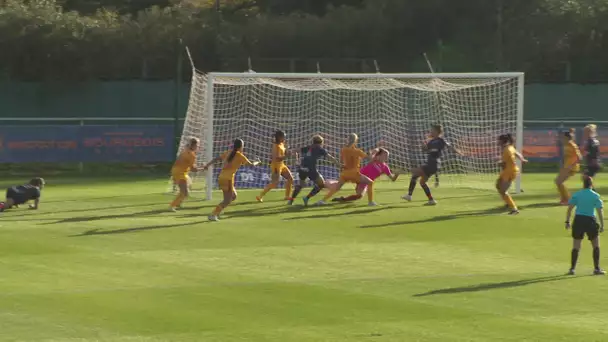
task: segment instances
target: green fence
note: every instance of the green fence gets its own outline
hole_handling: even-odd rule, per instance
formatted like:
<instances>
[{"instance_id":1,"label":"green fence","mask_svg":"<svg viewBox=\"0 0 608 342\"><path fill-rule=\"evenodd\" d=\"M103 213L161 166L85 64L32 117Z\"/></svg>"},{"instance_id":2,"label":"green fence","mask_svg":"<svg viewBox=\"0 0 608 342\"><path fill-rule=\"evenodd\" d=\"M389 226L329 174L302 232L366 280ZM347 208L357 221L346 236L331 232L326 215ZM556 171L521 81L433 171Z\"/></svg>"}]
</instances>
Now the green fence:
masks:
<instances>
[{"instance_id":1,"label":"green fence","mask_svg":"<svg viewBox=\"0 0 608 342\"><path fill-rule=\"evenodd\" d=\"M53 118L76 117L82 118L101 117L167 118L184 117L186 111L189 93L189 84L178 84L172 81L125 81L123 82L94 82L67 84L53 83L0 82L0 118L37 118L44 117ZM555 120L608 120L608 85L540 84L526 85L525 94L525 119L530 120L550 119Z\"/></svg>"}]
</instances>

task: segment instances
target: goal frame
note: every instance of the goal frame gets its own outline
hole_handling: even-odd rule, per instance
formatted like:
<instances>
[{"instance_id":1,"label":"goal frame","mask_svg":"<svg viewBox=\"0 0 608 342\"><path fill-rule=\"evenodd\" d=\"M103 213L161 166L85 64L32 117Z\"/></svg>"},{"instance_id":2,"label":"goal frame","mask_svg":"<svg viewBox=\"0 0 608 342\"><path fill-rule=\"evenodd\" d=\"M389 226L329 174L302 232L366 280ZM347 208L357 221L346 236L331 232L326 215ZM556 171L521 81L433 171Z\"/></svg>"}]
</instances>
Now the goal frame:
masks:
<instances>
[{"instance_id":1,"label":"goal frame","mask_svg":"<svg viewBox=\"0 0 608 342\"><path fill-rule=\"evenodd\" d=\"M369 73L259 73L250 71L241 73L225 72L211 72L206 74L207 78L207 82L205 110L207 113L207 117L205 158L208 161L213 159L214 141L214 137L213 133L214 127L214 78L271 78L294 79L389 79L465 79L494 78L517 78L518 82L516 129L516 149L523 154L524 102L525 73L521 72L466 73L377 73L373 74ZM207 171L205 176L206 180L206 200L211 200L213 191L213 165L211 165ZM521 161L517 159L518 166L521 171L515 181L515 193L518 194L523 190L521 186L523 170ZM198 71L193 70L194 74Z\"/></svg>"}]
</instances>

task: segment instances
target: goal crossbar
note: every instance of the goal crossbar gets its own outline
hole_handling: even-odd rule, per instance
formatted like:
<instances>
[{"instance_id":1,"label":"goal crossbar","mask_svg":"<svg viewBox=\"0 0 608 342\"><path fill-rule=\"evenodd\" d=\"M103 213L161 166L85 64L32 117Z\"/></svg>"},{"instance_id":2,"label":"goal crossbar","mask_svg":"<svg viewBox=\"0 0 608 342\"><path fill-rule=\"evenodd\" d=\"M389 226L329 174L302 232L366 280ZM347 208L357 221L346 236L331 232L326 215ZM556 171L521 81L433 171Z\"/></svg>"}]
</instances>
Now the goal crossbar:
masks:
<instances>
[{"instance_id":1,"label":"goal crossbar","mask_svg":"<svg viewBox=\"0 0 608 342\"><path fill-rule=\"evenodd\" d=\"M345 79L384 79L397 78L418 79L451 78L516 78L525 76L523 72L486 73L396 73L378 73L372 74L368 73L364 74L350 73L264 73L250 72L238 73L216 72L206 74L211 77L242 78L261 78L304 79L320 79L324 78Z\"/></svg>"}]
</instances>

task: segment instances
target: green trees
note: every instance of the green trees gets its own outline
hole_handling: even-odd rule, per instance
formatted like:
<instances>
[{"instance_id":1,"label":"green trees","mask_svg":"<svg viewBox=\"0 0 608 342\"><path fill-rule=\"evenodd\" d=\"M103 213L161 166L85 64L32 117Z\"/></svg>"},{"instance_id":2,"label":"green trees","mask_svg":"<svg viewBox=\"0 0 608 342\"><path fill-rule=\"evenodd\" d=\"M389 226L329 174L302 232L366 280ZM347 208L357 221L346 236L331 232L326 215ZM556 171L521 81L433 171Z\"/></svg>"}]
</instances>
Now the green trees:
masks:
<instances>
[{"instance_id":1,"label":"green trees","mask_svg":"<svg viewBox=\"0 0 608 342\"><path fill-rule=\"evenodd\" d=\"M171 78L175 76L177 59L183 57L179 41L191 48L198 67L204 70L217 70L227 66L230 59L263 58L297 58L314 60L377 59L383 71L426 71L421 54L427 52L439 70L454 71L524 70L532 80L553 81L599 82L608 80L608 0L354 0L0 0L0 78L27 80L61 79L74 80L86 79ZM343 71L339 63L324 63L323 71ZM287 67L276 66L275 71L290 71Z\"/></svg>"}]
</instances>

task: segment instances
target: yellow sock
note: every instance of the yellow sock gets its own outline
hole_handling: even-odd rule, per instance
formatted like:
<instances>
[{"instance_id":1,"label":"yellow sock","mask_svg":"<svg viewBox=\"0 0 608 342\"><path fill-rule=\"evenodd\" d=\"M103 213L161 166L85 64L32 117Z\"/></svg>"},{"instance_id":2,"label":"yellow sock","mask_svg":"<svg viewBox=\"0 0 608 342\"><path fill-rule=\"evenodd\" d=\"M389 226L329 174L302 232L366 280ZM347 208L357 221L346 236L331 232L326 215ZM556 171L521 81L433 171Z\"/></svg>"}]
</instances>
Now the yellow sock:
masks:
<instances>
[{"instance_id":1,"label":"yellow sock","mask_svg":"<svg viewBox=\"0 0 608 342\"><path fill-rule=\"evenodd\" d=\"M513 210L517 210L517 207L511 196L508 194L503 194L502 197L504 201L509 207L509 208Z\"/></svg>"},{"instance_id":2,"label":"yellow sock","mask_svg":"<svg viewBox=\"0 0 608 342\"><path fill-rule=\"evenodd\" d=\"M564 184L560 184L557 186L562 201L568 201L570 197L570 196L569 192Z\"/></svg>"},{"instance_id":3,"label":"yellow sock","mask_svg":"<svg viewBox=\"0 0 608 342\"><path fill-rule=\"evenodd\" d=\"M288 198L291 196L292 189L293 185L293 181L287 181L285 185L285 197Z\"/></svg>"},{"instance_id":4,"label":"yellow sock","mask_svg":"<svg viewBox=\"0 0 608 342\"><path fill-rule=\"evenodd\" d=\"M181 192L180 195L179 193L171 204L171 207L174 208L178 207L183 201L185 197Z\"/></svg>"},{"instance_id":5,"label":"yellow sock","mask_svg":"<svg viewBox=\"0 0 608 342\"><path fill-rule=\"evenodd\" d=\"M220 214L223 209L221 205L219 205L213 210L212 215L216 216Z\"/></svg>"},{"instance_id":6,"label":"yellow sock","mask_svg":"<svg viewBox=\"0 0 608 342\"><path fill-rule=\"evenodd\" d=\"M370 203L374 201L374 196L373 183L371 183L370 185L369 183L367 190L368 202L370 202Z\"/></svg>"}]
</instances>

